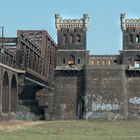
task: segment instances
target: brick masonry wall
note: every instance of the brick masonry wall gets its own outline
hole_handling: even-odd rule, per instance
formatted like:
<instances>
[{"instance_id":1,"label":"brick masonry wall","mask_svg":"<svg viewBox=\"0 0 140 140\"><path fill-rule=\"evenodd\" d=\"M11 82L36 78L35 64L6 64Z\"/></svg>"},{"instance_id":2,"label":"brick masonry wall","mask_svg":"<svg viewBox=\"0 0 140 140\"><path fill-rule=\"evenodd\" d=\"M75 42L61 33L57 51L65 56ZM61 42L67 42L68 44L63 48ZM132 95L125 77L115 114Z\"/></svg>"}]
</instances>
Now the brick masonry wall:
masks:
<instances>
[{"instance_id":1,"label":"brick masonry wall","mask_svg":"<svg viewBox=\"0 0 140 140\"><path fill-rule=\"evenodd\" d=\"M81 91L81 74L77 71L70 71L66 74L68 75L62 75L67 71L56 71L55 74L55 82L54 99L54 118L57 119L75 119L79 117L80 113L80 105ZM78 107L78 105L79 106L79 110ZM79 105L78 104L79 102Z\"/></svg>"},{"instance_id":2,"label":"brick masonry wall","mask_svg":"<svg viewBox=\"0 0 140 140\"><path fill-rule=\"evenodd\" d=\"M112 117L114 118L118 117L122 117L124 110L124 89L123 87L125 86L124 83L125 78L123 78L123 67L119 65L115 66L87 66L86 71L86 86L85 105L85 113L84 117L87 119L102 118L108 118Z\"/></svg>"},{"instance_id":3,"label":"brick masonry wall","mask_svg":"<svg viewBox=\"0 0 140 140\"><path fill-rule=\"evenodd\" d=\"M128 99L127 97L128 101L128 107L129 117L134 117L132 118L137 117L139 117L140 113L140 77L127 77L127 89Z\"/></svg>"}]
</instances>

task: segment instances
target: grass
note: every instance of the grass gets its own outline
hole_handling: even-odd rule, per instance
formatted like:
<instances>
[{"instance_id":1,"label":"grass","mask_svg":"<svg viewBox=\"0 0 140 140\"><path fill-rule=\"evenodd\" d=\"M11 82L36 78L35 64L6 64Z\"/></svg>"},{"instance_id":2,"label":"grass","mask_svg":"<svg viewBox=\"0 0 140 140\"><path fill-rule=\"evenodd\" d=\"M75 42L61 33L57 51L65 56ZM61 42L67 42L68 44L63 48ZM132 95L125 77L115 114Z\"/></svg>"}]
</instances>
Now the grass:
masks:
<instances>
[{"instance_id":1,"label":"grass","mask_svg":"<svg viewBox=\"0 0 140 140\"><path fill-rule=\"evenodd\" d=\"M0 131L0 140L140 140L140 120L135 120L137 121L123 121L109 122L89 121L47 121L42 124L33 126L26 127L25 129L21 129L12 131Z\"/></svg>"}]
</instances>

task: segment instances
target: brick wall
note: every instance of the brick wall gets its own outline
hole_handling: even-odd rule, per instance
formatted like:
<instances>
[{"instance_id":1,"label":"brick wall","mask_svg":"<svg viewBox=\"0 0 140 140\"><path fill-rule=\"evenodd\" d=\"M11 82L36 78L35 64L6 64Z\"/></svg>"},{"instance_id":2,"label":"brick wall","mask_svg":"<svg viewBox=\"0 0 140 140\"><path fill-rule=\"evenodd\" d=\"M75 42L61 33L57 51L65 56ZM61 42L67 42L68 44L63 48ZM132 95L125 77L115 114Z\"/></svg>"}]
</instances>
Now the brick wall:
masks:
<instances>
[{"instance_id":1,"label":"brick wall","mask_svg":"<svg viewBox=\"0 0 140 140\"><path fill-rule=\"evenodd\" d=\"M76 71L64 71L60 70L62 71L56 71L55 76L55 83L54 100L54 117L57 119L73 119L78 118L81 114L82 109L82 105L81 101L82 95L81 86L82 72Z\"/></svg>"},{"instance_id":2,"label":"brick wall","mask_svg":"<svg viewBox=\"0 0 140 140\"><path fill-rule=\"evenodd\" d=\"M123 67L118 65L119 66L87 66L86 71L86 87L85 106L85 118L96 118L113 117L121 117L122 113L123 115L124 107L124 85L125 87L124 82L125 78L123 78Z\"/></svg>"}]
</instances>

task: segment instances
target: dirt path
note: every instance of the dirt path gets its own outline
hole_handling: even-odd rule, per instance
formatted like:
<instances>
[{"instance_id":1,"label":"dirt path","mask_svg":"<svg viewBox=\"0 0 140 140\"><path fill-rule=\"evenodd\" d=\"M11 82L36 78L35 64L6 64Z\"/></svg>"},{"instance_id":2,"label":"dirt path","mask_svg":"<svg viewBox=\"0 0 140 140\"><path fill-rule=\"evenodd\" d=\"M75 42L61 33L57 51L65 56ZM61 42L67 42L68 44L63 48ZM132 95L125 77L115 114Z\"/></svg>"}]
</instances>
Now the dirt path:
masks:
<instances>
[{"instance_id":1,"label":"dirt path","mask_svg":"<svg viewBox=\"0 0 140 140\"><path fill-rule=\"evenodd\" d=\"M13 121L1 121L0 124L0 133L14 131L15 130L22 129L26 129L27 127L31 127L37 125L43 124L46 122L44 121L15 121L11 120Z\"/></svg>"}]
</instances>

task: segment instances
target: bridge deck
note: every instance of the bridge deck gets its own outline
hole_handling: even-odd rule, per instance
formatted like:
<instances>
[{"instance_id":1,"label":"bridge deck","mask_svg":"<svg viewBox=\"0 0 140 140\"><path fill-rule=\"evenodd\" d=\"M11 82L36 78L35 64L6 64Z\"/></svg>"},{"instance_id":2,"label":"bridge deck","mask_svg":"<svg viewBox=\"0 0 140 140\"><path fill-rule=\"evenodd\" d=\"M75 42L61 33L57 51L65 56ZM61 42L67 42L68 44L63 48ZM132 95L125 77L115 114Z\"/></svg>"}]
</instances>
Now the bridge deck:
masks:
<instances>
[{"instance_id":1,"label":"bridge deck","mask_svg":"<svg viewBox=\"0 0 140 140\"><path fill-rule=\"evenodd\" d=\"M2 63L0 63L0 67L2 67L17 73L26 73L26 71L24 70L19 69L12 67L9 66Z\"/></svg>"}]
</instances>

